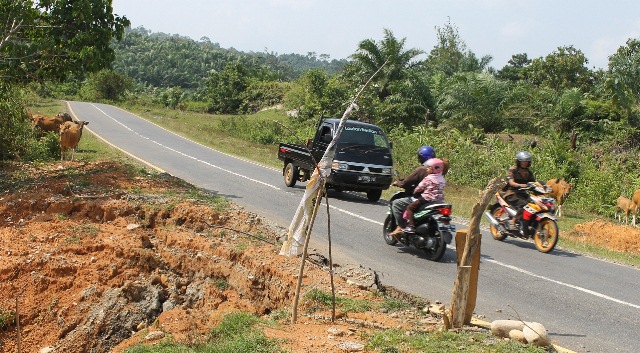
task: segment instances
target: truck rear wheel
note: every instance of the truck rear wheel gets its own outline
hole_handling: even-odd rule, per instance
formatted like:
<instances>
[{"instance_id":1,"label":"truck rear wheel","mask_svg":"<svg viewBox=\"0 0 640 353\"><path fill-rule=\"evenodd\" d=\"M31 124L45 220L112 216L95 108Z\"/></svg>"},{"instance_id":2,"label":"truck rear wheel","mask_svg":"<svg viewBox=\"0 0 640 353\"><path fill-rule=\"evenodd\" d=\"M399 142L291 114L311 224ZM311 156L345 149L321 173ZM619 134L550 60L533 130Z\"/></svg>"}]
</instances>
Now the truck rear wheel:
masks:
<instances>
[{"instance_id":1,"label":"truck rear wheel","mask_svg":"<svg viewBox=\"0 0 640 353\"><path fill-rule=\"evenodd\" d=\"M291 163L287 163L284 169L283 176L284 174L284 179L286 186L291 187L293 187L296 183L299 177L299 170L297 166L295 166Z\"/></svg>"},{"instance_id":2,"label":"truck rear wheel","mask_svg":"<svg viewBox=\"0 0 640 353\"><path fill-rule=\"evenodd\" d=\"M380 198L382 194L382 190L378 189L371 189L373 190L368 190L366 194L369 201L373 202L377 202Z\"/></svg>"}]
</instances>

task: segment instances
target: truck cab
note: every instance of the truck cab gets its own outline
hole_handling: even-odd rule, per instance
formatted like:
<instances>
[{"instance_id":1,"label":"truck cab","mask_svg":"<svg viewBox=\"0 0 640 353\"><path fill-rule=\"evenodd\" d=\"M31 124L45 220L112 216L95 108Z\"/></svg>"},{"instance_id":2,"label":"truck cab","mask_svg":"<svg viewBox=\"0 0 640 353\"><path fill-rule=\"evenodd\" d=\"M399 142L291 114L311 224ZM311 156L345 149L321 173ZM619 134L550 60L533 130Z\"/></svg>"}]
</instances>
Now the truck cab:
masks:
<instances>
[{"instance_id":1,"label":"truck cab","mask_svg":"<svg viewBox=\"0 0 640 353\"><path fill-rule=\"evenodd\" d=\"M391 146L382 129L375 125L357 121L347 120L337 145L331 173L326 182L326 186L337 191L358 191L365 192L370 201L378 201L383 190L388 189L392 181L392 172L393 164ZM325 118L318 125L314 138L308 143L306 147L293 145L280 144L279 158L285 162L283 173L287 185L292 187L296 180L307 181L316 164L320 160L336 133L341 119Z\"/></svg>"}]
</instances>

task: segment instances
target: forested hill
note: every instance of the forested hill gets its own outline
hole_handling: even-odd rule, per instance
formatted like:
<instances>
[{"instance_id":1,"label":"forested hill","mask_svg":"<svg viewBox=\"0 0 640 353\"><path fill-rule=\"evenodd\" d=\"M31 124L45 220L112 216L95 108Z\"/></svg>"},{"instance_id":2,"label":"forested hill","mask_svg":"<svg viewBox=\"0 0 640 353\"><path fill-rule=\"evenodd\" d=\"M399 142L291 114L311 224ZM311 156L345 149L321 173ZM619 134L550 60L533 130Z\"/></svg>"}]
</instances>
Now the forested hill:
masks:
<instances>
[{"instance_id":1,"label":"forested hill","mask_svg":"<svg viewBox=\"0 0 640 353\"><path fill-rule=\"evenodd\" d=\"M311 53L304 55L292 53L288 54L243 52L230 48L226 49L204 36L199 42L187 37L162 33L153 33L143 27L133 29L128 29L122 41L113 41L112 46L117 54L113 66L115 70L146 86L161 87L180 87L184 89L197 89L212 71L221 71L229 62L240 62L244 67L265 68L275 80L289 81L300 76L303 72L313 69L320 69L331 75L341 70L347 60L329 60L328 56Z\"/></svg>"}]
</instances>

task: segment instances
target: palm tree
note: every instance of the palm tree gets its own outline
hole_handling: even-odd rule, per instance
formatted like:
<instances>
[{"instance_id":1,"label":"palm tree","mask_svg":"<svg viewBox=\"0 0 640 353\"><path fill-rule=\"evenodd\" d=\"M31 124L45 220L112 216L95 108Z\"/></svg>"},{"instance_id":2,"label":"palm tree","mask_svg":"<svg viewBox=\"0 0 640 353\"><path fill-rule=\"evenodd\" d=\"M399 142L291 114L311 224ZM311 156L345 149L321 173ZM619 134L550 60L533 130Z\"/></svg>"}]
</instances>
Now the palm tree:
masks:
<instances>
[{"instance_id":1,"label":"palm tree","mask_svg":"<svg viewBox=\"0 0 640 353\"><path fill-rule=\"evenodd\" d=\"M364 40L359 43L356 53L351 56L355 64L359 66L365 79L371 77L378 69L384 65L384 67L376 76L373 80L373 84L377 87L377 95L379 100L383 101L392 94L391 87L393 83L406 78L406 70L416 65L416 57L424 52L417 49L412 49L404 50L404 46L406 38L399 40L395 38L391 30L384 28L384 39L379 42L369 39Z\"/></svg>"}]
</instances>

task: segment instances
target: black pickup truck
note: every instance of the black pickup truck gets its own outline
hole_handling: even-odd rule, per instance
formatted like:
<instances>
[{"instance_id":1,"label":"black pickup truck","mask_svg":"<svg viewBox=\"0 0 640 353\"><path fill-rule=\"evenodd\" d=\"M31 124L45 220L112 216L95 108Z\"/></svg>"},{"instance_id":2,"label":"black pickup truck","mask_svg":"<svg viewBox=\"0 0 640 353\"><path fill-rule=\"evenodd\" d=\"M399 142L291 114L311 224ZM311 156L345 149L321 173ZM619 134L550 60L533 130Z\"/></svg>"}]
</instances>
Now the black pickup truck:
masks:
<instances>
[{"instance_id":1,"label":"black pickup truck","mask_svg":"<svg viewBox=\"0 0 640 353\"><path fill-rule=\"evenodd\" d=\"M359 191L366 192L368 200L375 202L379 200L383 190L388 189L392 181L392 170L393 166L391 146L382 129L375 125L351 120L347 120L337 145L336 153L333 161L331 173L327 180L326 187L339 191ZM324 118L318 125L314 138L308 141L307 146L283 143L279 144L278 158L284 162L283 173L285 184L290 187L294 186L297 181L307 181L316 165L320 160L337 131L340 119L330 118Z\"/></svg>"}]
</instances>

